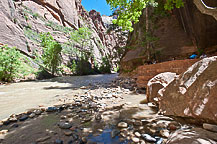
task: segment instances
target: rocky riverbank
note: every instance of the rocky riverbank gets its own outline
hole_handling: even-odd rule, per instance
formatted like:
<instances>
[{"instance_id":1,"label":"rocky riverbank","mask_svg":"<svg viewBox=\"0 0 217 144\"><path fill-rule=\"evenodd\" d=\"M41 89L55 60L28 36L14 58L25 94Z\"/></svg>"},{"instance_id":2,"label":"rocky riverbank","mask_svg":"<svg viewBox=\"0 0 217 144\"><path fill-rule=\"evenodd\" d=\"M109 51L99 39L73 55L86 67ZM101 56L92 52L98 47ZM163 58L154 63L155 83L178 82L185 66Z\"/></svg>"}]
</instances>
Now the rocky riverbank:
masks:
<instances>
[{"instance_id":1,"label":"rocky riverbank","mask_svg":"<svg viewBox=\"0 0 217 144\"><path fill-rule=\"evenodd\" d=\"M1 143L6 144L33 144L38 143L49 144L53 143L58 144L94 143L115 144L135 143L148 144L154 143L158 144L165 143L181 143L206 142L211 144L217 142L216 137L217 133L205 130L200 126L191 125L179 120L159 114L155 106L150 103L146 104L138 104L145 98L145 94L139 94L139 92L133 84L133 80L120 78L112 82L114 83L94 84L80 87L80 91L76 94L74 93L71 101L63 104L50 107L42 107L38 109L33 109L18 115L11 115L10 118L1 121L0 127Z\"/></svg>"}]
</instances>

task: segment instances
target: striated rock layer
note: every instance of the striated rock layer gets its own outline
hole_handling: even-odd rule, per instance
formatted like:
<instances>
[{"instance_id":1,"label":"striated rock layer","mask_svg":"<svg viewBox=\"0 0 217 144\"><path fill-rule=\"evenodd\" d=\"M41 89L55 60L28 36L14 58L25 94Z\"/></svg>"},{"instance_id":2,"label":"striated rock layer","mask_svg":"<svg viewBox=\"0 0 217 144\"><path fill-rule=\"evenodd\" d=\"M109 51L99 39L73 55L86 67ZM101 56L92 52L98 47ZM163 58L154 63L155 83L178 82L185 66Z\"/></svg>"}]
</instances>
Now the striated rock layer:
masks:
<instances>
[{"instance_id":1,"label":"striated rock layer","mask_svg":"<svg viewBox=\"0 0 217 144\"><path fill-rule=\"evenodd\" d=\"M133 77L137 78L136 79L136 83L139 88L146 88L149 80L156 76L157 75L161 73L168 72L172 72L178 74L178 75L184 72L192 65L199 60L197 59L192 59L194 60L187 59L185 60L176 60L165 62L150 65L146 65L140 66L135 70L132 73Z\"/></svg>"},{"instance_id":2,"label":"striated rock layer","mask_svg":"<svg viewBox=\"0 0 217 144\"><path fill-rule=\"evenodd\" d=\"M105 55L112 55L116 52L116 48L120 46L118 37L115 32L109 33L106 32L107 28L105 27L101 17L99 13L95 11L87 12L81 4L81 0L13 0L1 0L0 3L0 44L7 44L10 46L15 46L26 54L31 55L34 49L39 49L40 44L39 39L37 35L42 32L50 32L54 38L56 40L61 43L66 43L69 38L69 31L76 30L81 27L88 27L92 31L92 36L91 40L94 52L93 53L96 59L99 60Z\"/></svg>"},{"instance_id":3,"label":"striated rock layer","mask_svg":"<svg viewBox=\"0 0 217 144\"><path fill-rule=\"evenodd\" d=\"M194 118L200 121L209 121L217 124L217 94L216 96L217 90L217 56L213 57L205 58L191 66L190 68L167 86L164 92L161 100L159 105L162 112L166 115L172 115L176 116Z\"/></svg>"}]
</instances>

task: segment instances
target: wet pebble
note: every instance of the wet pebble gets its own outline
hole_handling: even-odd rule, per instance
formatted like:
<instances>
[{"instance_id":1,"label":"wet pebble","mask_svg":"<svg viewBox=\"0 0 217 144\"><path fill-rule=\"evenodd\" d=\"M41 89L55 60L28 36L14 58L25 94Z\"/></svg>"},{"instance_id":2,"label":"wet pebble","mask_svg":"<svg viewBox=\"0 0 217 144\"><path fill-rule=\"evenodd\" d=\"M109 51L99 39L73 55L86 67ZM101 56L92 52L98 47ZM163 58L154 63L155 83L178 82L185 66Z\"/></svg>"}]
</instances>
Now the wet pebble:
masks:
<instances>
[{"instance_id":1,"label":"wet pebble","mask_svg":"<svg viewBox=\"0 0 217 144\"><path fill-rule=\"evenodd\" d=\"M163 142L163 138L156 138L157 140L156 144L162 144Z\"/></svg>"},{"instance_id":2,"label":"wet pebble","mask_svg":"<svg viewBox=\"0 0 217 144\"><path fill-rule=\"evenodd\" d=\"M64 119L66 119L68 117L63 115L59 118Z\"/></svg>"},{"instance_id":3,"label":"wet pebble","mask_svg":"<svg viewBox=\"0 0 217 144\"><path fill-rule=\"evenodd\" d=\"M168 138L170 134L169 130L163 129L165 130L160 130L160 133L162 137Z\"/></svg>"},{"instance_id":4,"label":"wet pebble","mask_svg":"<svg viewBox=\"0 0 217 144\"><path fill-rule=\"evenodd\" d=\"M58 110L56 107L48 107L46 110L46 112L54 112Z\"/></svg>"},{"instance_id":5,"label":"wet pebble","mask_svg":"<svg viewBox=\"0 0 217 144\"><path fill-rule=\"evenodd\" d=\"M136 143L137 143L141 140L140 139L136 137L132 137L132 141Z\"/></svg>"},{"instance_id":6,"label":"wet pebble","mask_svg":"<svg viewBox=\"0 0 217 144\"><path fill-rule=\"evenodd\" d=\"M120 132L121 131L114 129L116 130L112 130L111 133L111 137L113 138L117 136Z\"/></svg>"},{"instance_id":7,"label":"wet pebble","mask_svg":"<svg viewBox=\"0 0 217 144\"><path fill-rule=\"evenodd\" d=\"M102 118L101 114L96 114L95 116L95 120L98 121L100 121Z\"/></svg>"},{"instance_id":8,"label":"wet pebble","mask_svg":"<svg viewBox=\"0 0 217 144\"><path fill-rule=\"evenodd\" d=\"M136 126L142 126L142 122L140 121L135 121L133 124Z\"/></svg>"},{"instance_id":9,"label":"wet pebble","mask_svg":"<svg viewBox=\"0 0 217 144\"><path fill-rule=\"evenodd\" d=\"M79 88L81 89L87 89L87 87L86 86L82 86L82 87Z\"/></svg>"},{"instance_id":10,"label":"wet pebble","mask_svg":"<svg viewBox=\"0 0 217 144\"><path fill-rule=\"evenodd\" d=\"M64 130L64 134L67 136L70 136L74 133L70 130L66 130L65 132Z\"/></svg>"},{"instance_id":11,"label":"wet pebble","mask_svg":"<svg viewBox=\"0 0 217 144\"><path fill-rule=\"evenodd\" d=\"M92 129L90 128L84 128L83 131L85 133L92 133Z\"/></svg>"},{"instance_id":12,"label":"wet pebble","mask_svg":"<svg viewBox=\"0 0 217 144\"><path fill-rule=\"evenodd\" d=\"M8 130L2 130L1 129L0 134L7 134L8 132Z\"/></svg>"},{"instance_id":13,"label":"wet pebble","mask_svg":"<svg viewBox=\"0 0 217 144\"><path fill-rule=\"evenodd\" d=\"M72 127L72 125L70 123L66 122L61 122L57 125L62 129L68 129Z\"/></svg>"},{"instance_id":14,"label":"wet pebble","mask_svg":"<svg viewBox=\"0 0 217 144\"><path fill-rule=\"evenodd\" d=\"M128 126L129 125L125 122L120 122L119 124L118 122L118 127L121 128L127 128Z\"/></svg>"},{"instance_id":15,"label":"wet pebble","mask_svg":"<svg viewBox=\"0 0 217 144\"><path fill-rule=\"evenodd\" d=\"M176 122L172 122L168 124L168 129L174 131L180 128L180 124Z\"/></svg>"},{"instance_id":16,"label":"wet pebble","mask_svg":"<svg viewBox=\"0 0 217 144\"><path fill-rule=\"evenodd\" d=\"M40 115L42 112L42 111L38 109L39 110L35 110L34 112L36 115Z\"/></svg>"},{"instance_id":17,"label":"wet pebble","mask_svg":"<svg viewBox=\"0 0 217 144\"><path fill-rule=\"evenodd\" d=\"M87 138L86 137L82 137L81 139L81 143L85 144L86 142L87 144Z\"/></svg>"},{"instance_id":18,"label":"wet pebble","mask_svg":"<svg viewBox=\"0 0 217 144\"><path fill-rule=\"evenodd\" d=\"M2 120L3 125L7 125L11 122L7 119L3 119L5 120Z\"/></svg>"},{"instance_id":19,"label":"wet pebble","mask_svg":"<svg viewBox=\"0 0 217 144\"><path fill-rule=\"evenodd\" d=\"M33 118L37 115L35 113L31 113L29 116L29 118Z\"/></svg>"},{"instance_id":20,"label":"wet pebble","mask_svg":"<svg viewBox=\"0 0 217 144\"><path fill-rule=\"evenodd\" d=\"M46 137L39 138L35 141L37 142L43 142L51 138L50 136L44 136Z\"/></svg>"},{"instance_id":21,"label":"wet pebble","mask_svg":"<svg viewBox=\"0 0 217 144\"><path fill-rule=\"evenodd\" d=\"M217 132L217 125L210 124L206 123L204 123L203 126L204 129L214 132Z\"/></svg>"},{"instance_id":22,"label":"wet pebble","mask_svg":"<svg viewBox=\"0 0 217 144\"><path fill-rule=\"evenodd\" d=\"M141 137L141 134L139 132L135 132L135 136L140 137Z\"/></svg>"},{"instance_id":23,"label":"wet pebble","mask_svg":"<svg viewBox=\"0 0 217 144\"><path fill-rule=\"evenodd\" d=\"M16 123L13 124L9 127L13 128L17 128L19 125Z\"/></svg>"},{"instance_id":24,"label":"wet pebble","mask_svg":"<svg viewBox=\"0 0 217 144\"><path fill-rule=\"evenodd\" d=\"M63 141L59 139L55 140L54 144L63 144Z\"/></svg>"},{"instance_id":25,"label":"wet pebble","mask_svg":"<svg viewBox=\"0 0 217 144\"><path fill-rule=\"evenodd\" d=\"M147 134L142 134L142 136L146 141L151 142L156 142L157 140L151 136Z\"/></svg>"},{"instance_id":26,"label":"wet pebble","mask_svg":"<svg viewBox=\"0 0 217 144\"><path fill-rule=\"evenodd\" d=\"M13 117L9 118L9 121L12 122L16 122L17 120L17 118L16 117Z\"/></svg>"},{"instance_id":27,"label":"wet pebble","mask_svg":"<svg viewBox=\"0 0 217 144\"><path fill-rule=\"evenodd\" d=\"M23 115L19 118L20 121L24 121L29 118L28 117L27 115Z\"/></svg>"}]
</instances>

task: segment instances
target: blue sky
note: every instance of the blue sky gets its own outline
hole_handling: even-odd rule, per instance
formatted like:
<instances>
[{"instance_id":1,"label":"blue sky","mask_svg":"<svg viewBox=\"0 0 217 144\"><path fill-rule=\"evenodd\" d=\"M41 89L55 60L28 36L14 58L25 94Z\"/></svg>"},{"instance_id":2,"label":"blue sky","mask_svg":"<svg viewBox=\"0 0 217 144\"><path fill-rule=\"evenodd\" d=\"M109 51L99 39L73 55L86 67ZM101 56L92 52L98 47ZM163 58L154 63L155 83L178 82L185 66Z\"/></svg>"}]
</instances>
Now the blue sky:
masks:
<instances>
[{"instance_id":1,"label":"blue sky","mask_svg":"<svg viewBox=\"0 0 217 144\"><path fill-rule=\"evenodd\" d=\"M106 0L82 0L82 4L85 8L85 9L89 11L93 9L94 9L99 12L100 12L101 15L108 15L108 16L112 14L112 10L111 12L110 7L111 6L107 5Z\"/></svg>"}]
</instances>

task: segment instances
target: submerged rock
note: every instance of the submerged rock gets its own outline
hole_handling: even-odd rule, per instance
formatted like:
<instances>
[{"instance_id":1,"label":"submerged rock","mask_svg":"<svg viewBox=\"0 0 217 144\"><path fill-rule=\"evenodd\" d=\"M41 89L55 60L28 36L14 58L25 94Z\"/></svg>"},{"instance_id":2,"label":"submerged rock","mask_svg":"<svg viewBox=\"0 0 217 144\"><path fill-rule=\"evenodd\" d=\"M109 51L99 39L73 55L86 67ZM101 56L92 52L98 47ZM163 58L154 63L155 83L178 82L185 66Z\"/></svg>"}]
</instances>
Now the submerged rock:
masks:
<instances>
[{"instance_id":1,"label":"submerged rock","mask_svg":"<svg viewBox=\"0 0 217 144\"><path fill-rule=\"evenodd\" d=\"M51 138L50 136L44 136L46 137L39 138L35 141L37 142L43 142Z\"/></svg>"},{"instance_id":2,"label":"submerged rock","mask_svg":"<svg viewBox=\"0 0 217 144\"><path fill-rule=\"evenodd\" d=\"M7 134L9 130L2 130L1 129L0 134Z\"/></svg>"},{"instance_id":3,"label":"submerged rock","mask_svg":"<svg viewBox=\"0 0 217 144\"><path fill-rule=\"evenodd\" d=\"M139 132L135 132L135 136L140 137L141 137L141 134Z\"/></svg>"},{"instance_id":4,"label":"submerged rock","mask_svg":"<svg viewBox=\"0 0 217 144\"><path fill-rule=\"evenodd\" d=\"M120 122L119 124L118 122L118 127L121 128L127 128L128 126L129 125L125 122Z\"/></svg>"},{"instance_id":5,"label":"submerged rock","mask_svg":"<svg viewBox=\"0 0 217 144\"><path fill-rule=\"evenodd\" d=\"M112 130L111 133L111 137L113 138L117 136L119 133L120 135L120 131L115 129L116 130Z\"/></svg>"},{"instance_id":6,"label":"submerged rock","mask_svg":"<svg viewBox=\"0 0 217 144\"><path fill-rule=\"evenodd\" d=\"M46 110L46 112L54 112L58 110L56 107L48 107Z\"/></svg>"},{"instance_id":7,"label":"submerged rock","mask_svg":"<svg viewBox=\"0 0 217 144\"><path fill-rule=\"evenodd\" d=\"M141 140L140 139L136 137L132 137L132 141L136 143L137 143Z\"/></svg>"},{"instance_id":8,"label":"submerged rock","mask_svg":"<svg viewBox=\"0 0 217 144\"><path fill-rule=\"evenodd\" d=\"M64 130L64 134L67 136L70 136L74 133L70 130L66 130L65 132Z\"/></svg>"},{"instance_id":9,"label":"submerged rock","mask_svg":"<svg viewBox=\"0 0 217 144\"><path fill-rule=\"evenodd\" d=\"M72 127L72 124L71 124L67 122L61 122L57 125L62 129L68 129Z\"/></svg>"},{"instance_id":10,"label":"submerged rock","mask_svg":"<svg viewBox=\"0 0 217 144\"><path fill-rule=\"evenodd\" d=\"M27 115L26 115L24 115L20 117L19 119L20 121L24 121L29 118L28 117Z\"/></svg>"},{"instance_id":11,"label":"submerged rock","mask_svg":"<svg viewBox=\"0 0 217 144\"><path fill-rule=\"evenodd\" d=\"M63 144L63 141L59 139L55 140L54 144Z\"/></svg>"},{"instance_id":12,"label":"submerged rock","mask_svg":"<svg viewBox=\"0 0 217 144\"><path fill-rule=\"evenodd\" d=\"M144 139L145 140L149 142L156 142L157 140L153 137L147 134L142 134L142 136Z\"/></svg>"},{"instance_id":13,"label":"submerged rock","mask_svg":"<svg viewBox=\"0 0 217 144\"><path fill-rule=\"evenodd\" d=\"M162 137L168 138L170 134L170 132L168 130L164 129L165 130L160 130L160 133Z\"/></svg>"},{"instance_id":14,"label":"submerged rock","mask_svg":"<svg viewBox=\"0 0 217 144\"><path fill-rule=\"evenodd\" d=\"M210 124L204 123L203 126L203 128L210 131L215 132L217 133L217 125Z\"/></svg>"}]
</instances>

